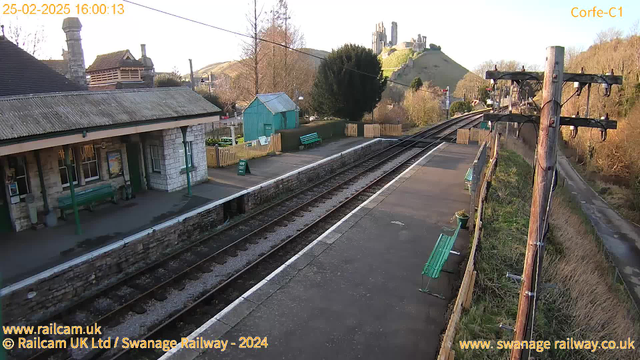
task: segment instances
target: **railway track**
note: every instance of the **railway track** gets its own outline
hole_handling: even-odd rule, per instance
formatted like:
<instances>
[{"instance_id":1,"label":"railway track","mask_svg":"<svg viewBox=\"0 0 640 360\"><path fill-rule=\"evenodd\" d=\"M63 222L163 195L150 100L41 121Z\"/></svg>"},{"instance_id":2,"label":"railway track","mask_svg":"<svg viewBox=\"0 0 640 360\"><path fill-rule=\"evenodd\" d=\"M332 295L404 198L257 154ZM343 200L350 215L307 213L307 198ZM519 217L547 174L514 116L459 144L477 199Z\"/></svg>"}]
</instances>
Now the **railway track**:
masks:
<instances>
[{"instance_id":1,"label":"railway track","mask_svg":"<svg viewBox=\"0 0 640 360\"><path fill-rule=\"evenodd\" d=\"M312 241L346 214L368 198L397 174L413 163L426 151L454 133L456 129L479 122L480 115L472 114L441 123L405 139L370 156L329 177L318 181L275 202L222 227L209 236L158 261L109 287L90 298L79 302L43 322L70 325L87 325L96 323L108 330L101 337L109 337L109 329L116 336L123 336L127 328L138 328L140 334L131 336L139 339L158 338L167 339L184 337L210 318ZM128 359L155 358L160 354L149 351L106 351L98 350L82 352L55 349L32 353L15 353L11 355L19 359L108 358L123 358ZM156 320L139 323L130 318L144 318L148 310L174 298L173 294L187 293L195 287L200 287L200 293L185 298L177 296L183 303L168 310ZM287 228L299 218L319 209L322 215L305 224L299 225L278 241L270 241L269 235ZM383 172L371 179L369 174L377 169ZM235 270L220 271L229 264L235 265ZM360 189L354 192L348 189L359 184ZM425 147L416 151L416 145ZM380 170L384 165L390 168ZM425 139L433 139L429 144Z\"/></svg>"}]
</instances>

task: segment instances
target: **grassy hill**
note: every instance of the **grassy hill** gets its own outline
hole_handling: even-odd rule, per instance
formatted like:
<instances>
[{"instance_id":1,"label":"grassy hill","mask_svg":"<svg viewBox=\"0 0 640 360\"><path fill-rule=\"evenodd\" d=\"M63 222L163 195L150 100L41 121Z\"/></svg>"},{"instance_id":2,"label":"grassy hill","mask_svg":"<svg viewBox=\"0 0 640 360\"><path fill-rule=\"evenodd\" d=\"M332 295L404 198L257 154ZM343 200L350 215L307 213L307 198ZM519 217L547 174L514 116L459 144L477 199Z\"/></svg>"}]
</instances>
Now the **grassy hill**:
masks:
<instances>
[{"instance_id":1,"label":"grassy hill","mask_svg":"<svg viewBox=\"0 0 640 360\"><path fill-rule=\"evenodd\" d=\"M416 53L409 49L397 51L385 59L383 59L383 68L392 67L397 67L408 61L409 58L413 58L413 67L406 67L405 69L393 71L397 77L393 80L405 84L410 84L414 78L419 77L425 82L429 81L434 85L444 89L449 85L451 93L453 93L457 84L469 71L439 50L427 50L420 54Z\"/></svg>"},{"instance_id":2,"label":"grassy hill","mask_svg":"<svg viewBox=\"0 0 640 360\"><path fill-rule=\"evenodd\" d=\"M195 71L194 72L195 76L204 76L212 72L214 75L225 74L233 77L239 73L241 69L240 61L232 61L213 63ZM302 48L301 51L317 56L324 58L330 53L326 51L308 48ZM319 66L322 60L318 59L314 57L311 57L316 68Z\"/></svg>"}]
</instances>

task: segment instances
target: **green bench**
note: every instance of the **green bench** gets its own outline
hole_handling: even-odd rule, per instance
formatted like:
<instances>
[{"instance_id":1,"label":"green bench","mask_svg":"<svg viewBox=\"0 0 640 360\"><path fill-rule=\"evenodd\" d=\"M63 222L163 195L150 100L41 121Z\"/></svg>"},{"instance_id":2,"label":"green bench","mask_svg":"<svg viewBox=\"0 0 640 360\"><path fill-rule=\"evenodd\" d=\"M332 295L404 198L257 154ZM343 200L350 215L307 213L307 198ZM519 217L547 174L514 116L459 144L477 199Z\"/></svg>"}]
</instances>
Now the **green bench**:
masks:
<instances>
[{"instance_id":1,"label":"green bench","mask_svg":"<svg viewBox=\"0 0 640 360\"><path fill-rule=\"evenodd\" d=\"M464 179L465 183L465 190L469 190L470 194L471 192L471 185L473 180L473 176L472 167L470 167L467 172Z\"/></svg>"},{"instance_id":2,"label":"green bench","mask_svg":"<svg viewBox=\"0 0 640 360\"><path fill-rule=\"evenodd\" d=\"M443 270L443 267L448 258L449 254L452 253L459 255L459 253L452 251L452 249L460 229L461 225L459 224L452 235L448 235L441 233L434 248L429 257L422 271L422 282L424 285L424 275L429 278L426 287L418 289L420 291L432 295L439 298L444 299L444 296L437 294L431 292L428 288L431 280L439 278L441 271L450 272L452 271Z\"/></svg>"},{"instance_id":3,"label":"green bench","mask_svg":"<svg viewBox=\"0 0 640 360\"><path fill-rule=\"evenodd\" d=\"M117 195L111 185L107 184L84 190L75 191L76 205L81 206L88 205L90 210L94 210L92 208L93 204L101 200L110 199L115 203L117 202ZM58 197L58 207L61 211L62 218L66 220L66 210L72 209L73 207L71 196L69 193L69 195Z\"/></svg>"},{"instance_id":4,"label":"green bench","mask_svg":"<svg viewBox=\"0 0 640 360\"><path fill-rule=\"evenodd\" d=\"M320 143L323 141L322 140L317 133L312 133L310 134L304 135L300 137L301 144L305 146L310 145L316 143Z\"/></svg>"}]
</instances>

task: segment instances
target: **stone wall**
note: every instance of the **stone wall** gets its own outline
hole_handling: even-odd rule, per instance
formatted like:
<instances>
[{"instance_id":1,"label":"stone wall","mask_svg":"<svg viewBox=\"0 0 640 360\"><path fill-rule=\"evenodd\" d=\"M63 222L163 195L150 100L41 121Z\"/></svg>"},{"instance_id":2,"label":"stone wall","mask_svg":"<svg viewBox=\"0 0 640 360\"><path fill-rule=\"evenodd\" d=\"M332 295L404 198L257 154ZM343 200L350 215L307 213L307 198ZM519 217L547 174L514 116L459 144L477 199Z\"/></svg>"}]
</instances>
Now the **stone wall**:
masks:
<instances>
[{"instance_id":1,"label":"stone wall","mask_svg":"<svg viewBox=\"0 0 640 360\"><path fill-rule=\"evenodd\" d=\"M174 191L187 187L186 171L184 161L184 149L182 131L178 128L163 130L163 145L167 183L166 191ZM187 134L187 141L191 142L193 167L191 169L191 176L190 180L192 185L207 180L207 167L204 124L189 127Z\"/></svg>"},{"instance_id":2,"label":"stone wall","mask_svg":"<svg viewBox=\"0 0 640 360\"><path fill-rule=\"evenodd\" d=\"M76 301L86 298L123 278L180 248L188 245L204 237L227 219L309 185L323 177L329 176L362 158L390 145L389 141L380 140L315 165L303 168L297 172L265 183L224 202L217 201L126 238L118 242L83 256L1 290L0 294L3 305L3 322L12 324L25 322L30 323L42 320L54 313L71 305ZM202 166L206 171L206 163Z\"/></svg>"}]
</instances>

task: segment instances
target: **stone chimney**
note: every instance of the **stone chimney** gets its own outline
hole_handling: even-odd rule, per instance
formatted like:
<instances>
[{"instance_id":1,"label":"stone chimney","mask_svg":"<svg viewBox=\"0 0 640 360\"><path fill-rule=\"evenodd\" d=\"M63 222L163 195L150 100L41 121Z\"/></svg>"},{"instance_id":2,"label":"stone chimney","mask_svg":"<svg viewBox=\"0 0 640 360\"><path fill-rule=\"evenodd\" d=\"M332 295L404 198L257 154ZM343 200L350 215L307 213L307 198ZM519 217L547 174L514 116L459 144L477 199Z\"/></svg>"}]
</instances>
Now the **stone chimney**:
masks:
<instances>
[{"instance_id":1,"label":"stone chimney","mask_svg":"<svg viewBox=\"0 0 640 360\"><path fill-rule=\"evenodd\" d=\"M75 17L64 18L62 28L66 35L68 52L68 56L69 76L71 80L85 87L87 84L86 80L85 63L80 33L82 26L78 18Z\"/></svg>"},{"instance_id":2,"label":"stone chimney","mask_svg":"<svg viewBox=\"0 0 640 360\"><path fill-rule=\"evenodd\" d=\"M138 60L145 66L141 74L142 75L142 79L145 83L145 87L149 87L150 88L154 86L154 80L155 74L153 61L147 56L146 51L146 45L141 43L141 58Z\"/></svg>"}]
</instances>

